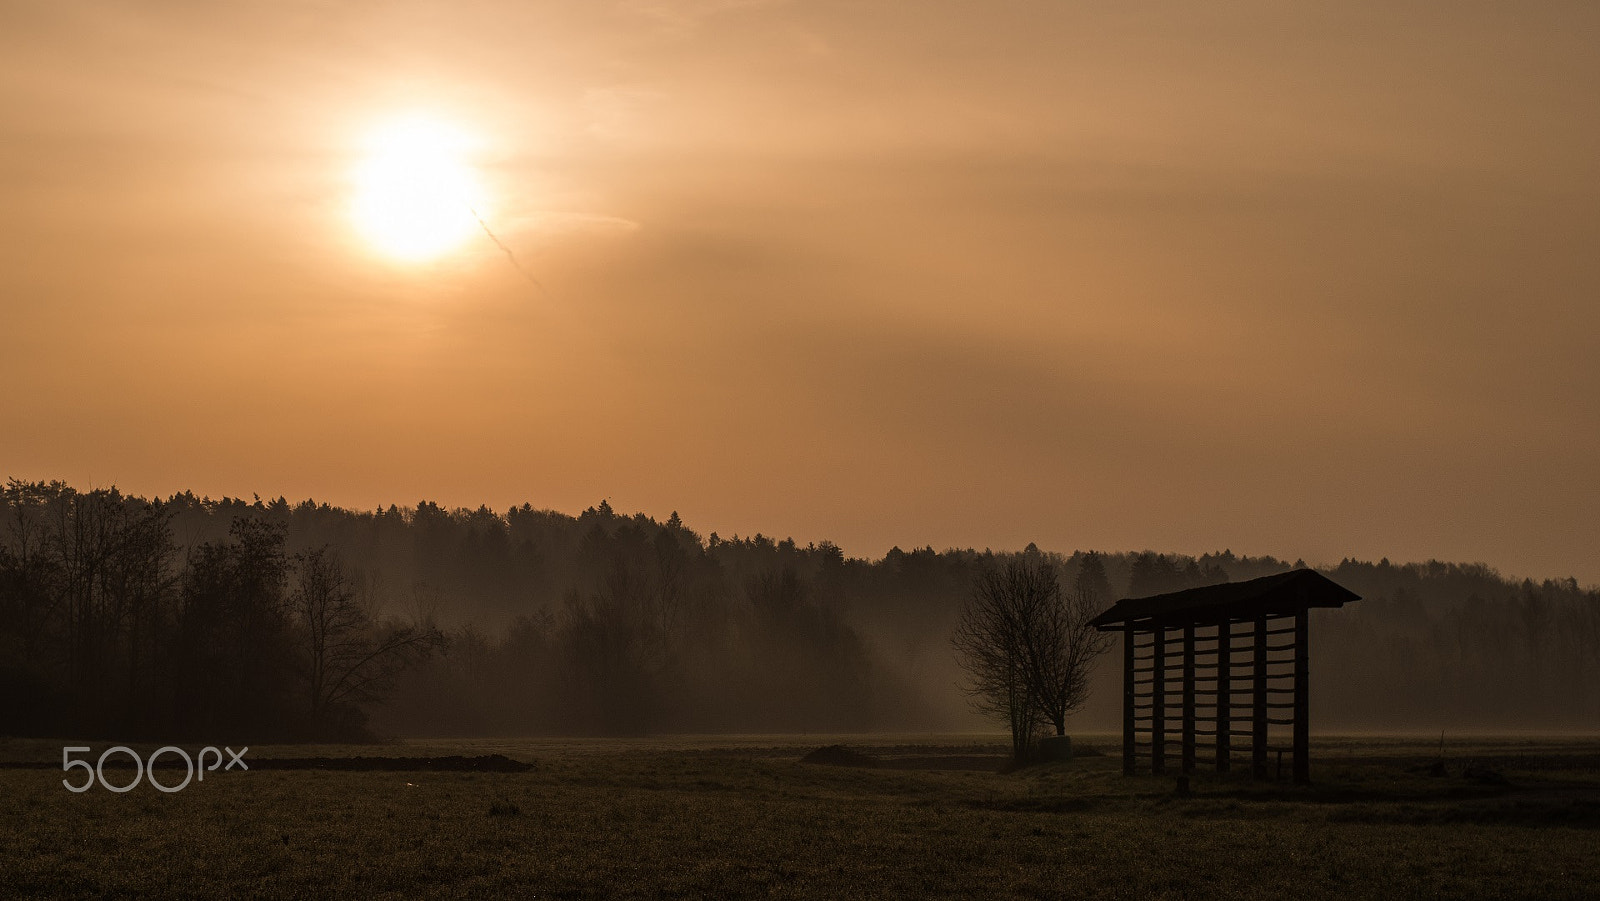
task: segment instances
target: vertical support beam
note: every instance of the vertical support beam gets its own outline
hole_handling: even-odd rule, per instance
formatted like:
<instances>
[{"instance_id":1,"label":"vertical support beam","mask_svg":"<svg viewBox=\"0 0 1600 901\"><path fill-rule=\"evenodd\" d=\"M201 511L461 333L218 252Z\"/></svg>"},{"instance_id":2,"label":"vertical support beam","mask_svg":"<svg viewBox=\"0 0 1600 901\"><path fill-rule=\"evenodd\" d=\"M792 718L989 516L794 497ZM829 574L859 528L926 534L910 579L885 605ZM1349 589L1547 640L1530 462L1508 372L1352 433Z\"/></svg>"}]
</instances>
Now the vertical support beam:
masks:
<instances>
[{"instance_id":1,"label":"vertical support beam","mask_svg":"<svg viewBox=\"0 0 1600 901\"><path fill-rule=\"evenodd\" d=\"M1232 625L1225 619L1217 628L1218 657L1217 666L1217 691L1215 711L1216 746L1216 768L1218 772L1228 772L1230 768L1231 720L1231 689Z\"/></svg>"},{"instance_id":2,"label":"vertical support beam","mask_svg":"<svg viewBox=\"0 0 1600 901\"><path fill-rule=\"evenodd\" d=\"M1130 621L1123 626L1124 655L1123 744L1123 771L1126 776L1134 775L1136 767L1135 724L1136 709L1135 648L1136 633Z\"/></svg>"},{"instance_id":3,"label":"vertical support beam","mask_svg":"<svg viewBox=\"0 0 1600 901\"><path fill-rule=\"evenodd\" d=\"M1267 618L1264 613L1256 617L1254 626L1253 667L1253 713L1252 762L1253 778L1264 780L1267 776L1268 709L1267 704Z\"/></svg>"},{"instance_id":4,"label":"vertical support beam","mask_svg":"<svg viewBox=\"0 0 1600 901\"><path fill-rule=\"evenodd\" d=\"M1195 770L1196 744L1196 677L1195 626L1191 624L1184 627L1183 648L1183 711L1182 734L1182 774L1190 774Z\"/></svg>"},{"instance_id":5,"label":"vertical support beam","mask_svg":"<svg viewBox=\"0 0 1600 901\"><path fill-rule=\"evenodd\" d=\"M1309 616L1307 607L1301 607L1295 615L1294 684L1293 765L1295 784L1310 784L1309 758L1309 720L1308 715L1309 685Z\"/></svg>"},{"instance_id":6,"label":"vertical support beam","mask_svg":"<svg viewBox=\"0 0 1600 901\"><path fill-rule=\"evenodd\" d=\"M1152 631L1153 641L1151 715L1151 770L1153 775L1159 776L1165 774L1165 684L1166 628L1158 623Z\"/></svg>"}]
</instances>

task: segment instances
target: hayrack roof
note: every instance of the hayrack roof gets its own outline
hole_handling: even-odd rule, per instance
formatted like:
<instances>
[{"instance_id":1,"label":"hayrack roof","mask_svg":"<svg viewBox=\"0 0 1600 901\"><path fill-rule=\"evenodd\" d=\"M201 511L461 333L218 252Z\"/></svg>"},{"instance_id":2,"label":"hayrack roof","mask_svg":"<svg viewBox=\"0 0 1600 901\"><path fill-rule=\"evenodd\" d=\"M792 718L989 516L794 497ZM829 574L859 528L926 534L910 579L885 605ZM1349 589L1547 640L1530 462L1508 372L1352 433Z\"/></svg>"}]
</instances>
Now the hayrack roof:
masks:
<instances>
[{"instance_id":1,"label":"hayrack roof","mask_svg":"<svg viewBox=\"0 0 1600 901\"><path fill-rule=\"evenodd\" d=\"M1340 607L1361 597L1311 569L1296 569L1286 572L1245 581L1223 583L1141 598L1122 599L1092 620L1090 624L1103 631L1119 629L1128 623L1135 626L1213 624L1265 615L1272 616L1292 614L1309 607Z\"/></svg>"}]
</instances>

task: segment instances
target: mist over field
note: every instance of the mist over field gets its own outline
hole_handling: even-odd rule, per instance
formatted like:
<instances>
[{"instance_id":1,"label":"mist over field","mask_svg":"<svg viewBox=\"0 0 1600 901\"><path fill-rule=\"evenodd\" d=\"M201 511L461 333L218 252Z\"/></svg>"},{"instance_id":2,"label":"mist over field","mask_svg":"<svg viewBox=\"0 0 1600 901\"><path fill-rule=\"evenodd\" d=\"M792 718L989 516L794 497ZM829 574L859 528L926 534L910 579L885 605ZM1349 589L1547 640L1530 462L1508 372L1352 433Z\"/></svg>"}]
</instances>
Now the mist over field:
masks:
<instances>
[{"instance_id":1,"label":"mist over field","mask_svg":"<svg viewBox=\"0 0 1600 901\"><path fill-rule=\"evenodd\" d=\"M212 500L185 494L156 500L12 480L0 505L0 696L8 734L290 738L994 729L972 711L949 639L978 573L1019 555L1049 562L1067 587L1107 606L1116 599L1271 574L1304 564L1225 551L1194 557L1145 551L1096 553L1070 549L897 549L878 559L852 558L833 543L699 533L678 518L619 513L603 502L574 516L524 505L504 511L445 509L430 503L357 512L311 502ZM1483 564L1342 561L1320 570L1364 599L1343 609L1313 612L1312 706L1321 731L1590 730L1600 719L1600 592L1570 578L1514 582ZM1114 652L1099 659L1087 705L1069 722L1075 731L1112 731L1119 723L1120 679Z\"/></svg>"}]
</instances>

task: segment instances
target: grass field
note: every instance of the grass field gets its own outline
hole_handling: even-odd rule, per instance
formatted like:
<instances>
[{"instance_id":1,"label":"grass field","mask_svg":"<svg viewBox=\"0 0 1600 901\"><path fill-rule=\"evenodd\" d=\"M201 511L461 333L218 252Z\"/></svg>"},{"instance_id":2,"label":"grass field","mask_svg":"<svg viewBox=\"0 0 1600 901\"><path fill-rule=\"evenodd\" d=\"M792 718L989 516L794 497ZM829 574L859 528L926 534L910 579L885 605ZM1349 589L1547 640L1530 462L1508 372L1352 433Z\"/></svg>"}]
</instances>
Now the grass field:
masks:
<instances>
[{"instance_id":1,"label":"grass field","mask_svg":"<svg viewBox=\"0 0 1600 901\"><path fill-rule=\"evenodd\" d=\"M1314 743L1314 785L1305 788L1196 776L1191 797L1176 798L1172 779L1123 778L1116 753L1001 774L997 736L750 736L660 739L408 742L381 746L252 748L246 757L504 755L538 764L526 773L235 770L167 795L144 784L126 793L66 791L59 768L62 744L93 744L95 757L108 743L0 741L0 894L19 896L186 895L698 898L756 896L825 898L942 897L1225 898L1600 898L1600 740L1545 738L1453 740L1445 746L1445 775L1432 775L1439 740L1328 737ZM883 761L873 769L817 765L798 759L818 746L841 742ZM1109 736L1085 742L1116 751Z\"/></svg>"}]
</instances>

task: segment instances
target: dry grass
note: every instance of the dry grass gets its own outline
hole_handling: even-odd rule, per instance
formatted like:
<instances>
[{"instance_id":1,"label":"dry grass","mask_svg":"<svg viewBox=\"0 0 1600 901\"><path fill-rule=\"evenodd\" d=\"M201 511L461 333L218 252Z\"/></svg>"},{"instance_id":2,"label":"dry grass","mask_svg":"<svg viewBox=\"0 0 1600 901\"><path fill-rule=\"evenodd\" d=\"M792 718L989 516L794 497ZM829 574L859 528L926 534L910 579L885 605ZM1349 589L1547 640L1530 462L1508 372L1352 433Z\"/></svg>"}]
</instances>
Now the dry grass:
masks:
<instances>
[{"instance_id":1,"label":"dry grass","mask_svg":"<svg viewBox=\"0 0 1600 901\"><path fill-rule=\"evenodd\" d=\"M418 756L501 753L540 764L522 774L278 771L218 774L173 796L143 786L126 794L66 792L54 770L0 768L0 883L10 895L75 897L117 895L692 897L1481 898L1585 898L1600 894L1600 741L1543 739L1487 740L1448 747L1447 777L1427 775L1437 742L1357 739L1320 741L1315 787L1303 789L1197 777L1193 798L1177 799L1168 780L1122 778L1115 754L1011 773L805 765L800 755L838 741L879 757L981 757L1003 747L994 737L763 737L649 741L415 742L392 748L251 748L251 757L393 753ZM6 742L2 760L59 760L61 743ZM1469 757L1492 762L1506 786L1460 776Z\"/></svg>"}]
</instances>

